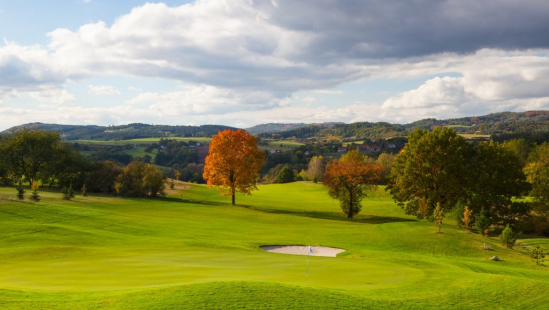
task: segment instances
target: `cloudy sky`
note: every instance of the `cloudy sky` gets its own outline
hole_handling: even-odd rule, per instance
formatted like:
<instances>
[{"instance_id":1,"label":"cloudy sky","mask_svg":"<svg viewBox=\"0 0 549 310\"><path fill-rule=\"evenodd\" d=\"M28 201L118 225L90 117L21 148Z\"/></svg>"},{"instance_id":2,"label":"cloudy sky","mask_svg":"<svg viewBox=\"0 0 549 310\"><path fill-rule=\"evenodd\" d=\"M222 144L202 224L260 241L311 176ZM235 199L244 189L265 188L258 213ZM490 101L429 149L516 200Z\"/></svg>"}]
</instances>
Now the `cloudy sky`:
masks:
<instances>
[{"instance_id":1,"label":"cloudy sky","mask_svg":"<svg viewBox=\"0 0 549 310\"><path fill-rule=\"evenodd\" d=\"M428 117L443 118L482 115L493 112L549 109L549 0L253 0L172 0L156 3L128 0L80 0L20 1L0 0L0 130L28 122L75 124L125 124L135 122L178 125L221 124L243 127L270 122L381 121L404 123Z\"/></svg>"}]
</instances>

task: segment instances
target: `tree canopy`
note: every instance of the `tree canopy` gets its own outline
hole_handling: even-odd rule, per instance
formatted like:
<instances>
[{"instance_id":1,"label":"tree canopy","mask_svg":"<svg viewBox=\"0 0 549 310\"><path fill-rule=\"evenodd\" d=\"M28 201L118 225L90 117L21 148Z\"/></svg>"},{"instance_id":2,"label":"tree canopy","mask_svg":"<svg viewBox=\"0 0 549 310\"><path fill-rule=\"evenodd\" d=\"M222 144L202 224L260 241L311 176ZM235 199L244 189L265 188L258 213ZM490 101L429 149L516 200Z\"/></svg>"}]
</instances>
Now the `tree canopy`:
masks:
<instances>
[{"instance_id":1,"label":"tree canopy","mask_svg":"<svg viewBox=\"0 0 549 310\"><path fill-rule=\"evenodd\" d=\"M209 154L206 158L203 176L209 186L216 186L220 191L223 196L232 196L232 204L235 205L235 193L238 192L246 194L250 194L252 189L257 189L255 182L259 176L259 172L265 160L265 153L258 149L256 138L241 130L234 131L230 130L225 130L212 137L209 148Z\"/></svg>"},{"instance_id":2,"label":"tree canopy","mask_svg":"<svg viewBox=\"0 0 549 310\"><path fill-rule=\"evenodd\" d=\"M446 213L453 209L457 202L464 200L466 196L466 188L463 184L468 184L469 175L467 171L470 163L472 148L466 141L453 130L449 128L436 128L431 132L419 129L409 134L409 141L395 159L394 166L389 176L388 189L396 202L409 214L415 215L420 218L430 217L439 202L440 208Z\"/></svg>"},{"instance_id":3,"label":"tree canopy","mask_svg":"<svg viewBox=\"0 0 549 310\"><path fill-rule=\"evenodd\" d=\"M332 160L327 164L323 184L329 188L329 195L333 198L339 200L342 210L346 213L348 218L351 218L359 213L361 209L361 199L366 196L366 190L374 188L376 183L381 179L382 166L374 164L369 164L365 162L365 157L356 150L353 150L346 154L339 160Z\"/></svg>"}]
</instances>

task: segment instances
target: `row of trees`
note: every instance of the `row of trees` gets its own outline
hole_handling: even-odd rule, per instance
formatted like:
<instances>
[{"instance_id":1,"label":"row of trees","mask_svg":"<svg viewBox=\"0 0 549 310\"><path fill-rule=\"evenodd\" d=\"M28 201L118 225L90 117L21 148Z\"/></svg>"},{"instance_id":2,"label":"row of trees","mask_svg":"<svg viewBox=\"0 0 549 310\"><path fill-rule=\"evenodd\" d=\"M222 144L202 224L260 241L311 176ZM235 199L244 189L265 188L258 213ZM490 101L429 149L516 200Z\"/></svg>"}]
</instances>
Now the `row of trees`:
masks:
<instances>
[{"instance_id":1,"label":"row of trees","mask_svg":"<svg viewBox=\"0 0 549 310\"><path fill-rule=\"evenodd\" d=\"M0 180L4 183L9 184L26 182L30 186L40 184L50 187L55 186L79 189L83 188L87 191L110 194L115 193L131 196L156 196L163 193L165 177L160 170L153 166L137 160L123 168L110 161L94 161L88 157L83 155L76 149L62 141L59 133L45 130L31 129L22 129L0 137Z\"/></svg>"},{"instance_id":2,"label":"row of trees","mask_svg":"<svg viewBox=\"0 0 549 310\"><path fill-rule=\"evenodd\" d=\"M409 141L395 160L394 166L389 176L388 189L396 202L409 214L415 215L419 218L427 218L434 215L438 219L458 208L466 206L472 220L467 225L473 225L482 218L487 218L490 224L518 228L534 216L542 215L547 218L544 210L548 209L546 200L549 176L548 169L549 147L545 144L536 148L528 157L520 152L520 142L504 143L488 142L476 144L468 143L453 130L448 128L436 128L431 132L424 130L417 130L409 135ZM530 192L534 198L534 205L521 199Z\"/></svg>"}]
</instances>

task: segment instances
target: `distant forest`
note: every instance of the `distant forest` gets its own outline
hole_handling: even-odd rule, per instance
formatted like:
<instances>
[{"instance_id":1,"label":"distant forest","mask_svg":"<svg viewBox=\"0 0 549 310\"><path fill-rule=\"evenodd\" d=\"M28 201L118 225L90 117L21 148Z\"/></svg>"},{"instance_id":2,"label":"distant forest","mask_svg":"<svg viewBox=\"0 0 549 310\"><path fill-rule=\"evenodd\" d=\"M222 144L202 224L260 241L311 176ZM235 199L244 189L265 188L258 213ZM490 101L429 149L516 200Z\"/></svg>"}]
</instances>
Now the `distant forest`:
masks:
<instances>
[{"instance_id":1,"label":"distant forest","mask_svg":"<svg viewBox=\"0 0 549 310\"><path fill-rule=\"evenodd\" d=\"M431 130L436 127L451 127L461 134L489 135L493 140L502 141L519 138L524 138L530 141L538 143L549 140L549 111L530 111L521 113L511 112L503 112L481 116L442 120L432 119L426 119L403 125L384 122L371 123L367 122L360 122L348 124L340 123L306 124L267 124L259 125L246 129L262 138L286 139L291 138L301 139L335 137L342 139L351 140L377 141L405 137L416 128ZM132 124L117 126L86 126L33 123L19 126L11 129L26 128L34 128L50 130L59 132L64 140L123 140L150 137L210 137L225 129L237 129L233 127L218 125L186 126L152 125L146 124Z\"/></svg>"}]
</instances>

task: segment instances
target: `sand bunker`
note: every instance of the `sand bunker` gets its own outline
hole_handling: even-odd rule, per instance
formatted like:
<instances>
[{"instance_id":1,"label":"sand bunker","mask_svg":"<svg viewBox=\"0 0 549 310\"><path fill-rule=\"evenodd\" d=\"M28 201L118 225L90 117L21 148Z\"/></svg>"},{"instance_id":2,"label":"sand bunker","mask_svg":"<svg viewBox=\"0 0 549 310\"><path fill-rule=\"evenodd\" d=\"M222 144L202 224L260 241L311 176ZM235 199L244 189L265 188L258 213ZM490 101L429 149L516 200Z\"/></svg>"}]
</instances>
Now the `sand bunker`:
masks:
<instances>
[{"instance_id":1,"label":"sand bunker","mask_svg":"<svg viewBox=\"0 0 549 310\"><path fill-rule=\"evenodd\" d=\"M273 245L269 246L261 246L260 248L268 252L272 252L285 254L304 255L308 254L308 246L286 245ZM314 252L308 255L313 256L336 257L337 254L345 251L346 250L335 248L326 247L318 246L312 246Z\"/></svg>"}]
</instances>

